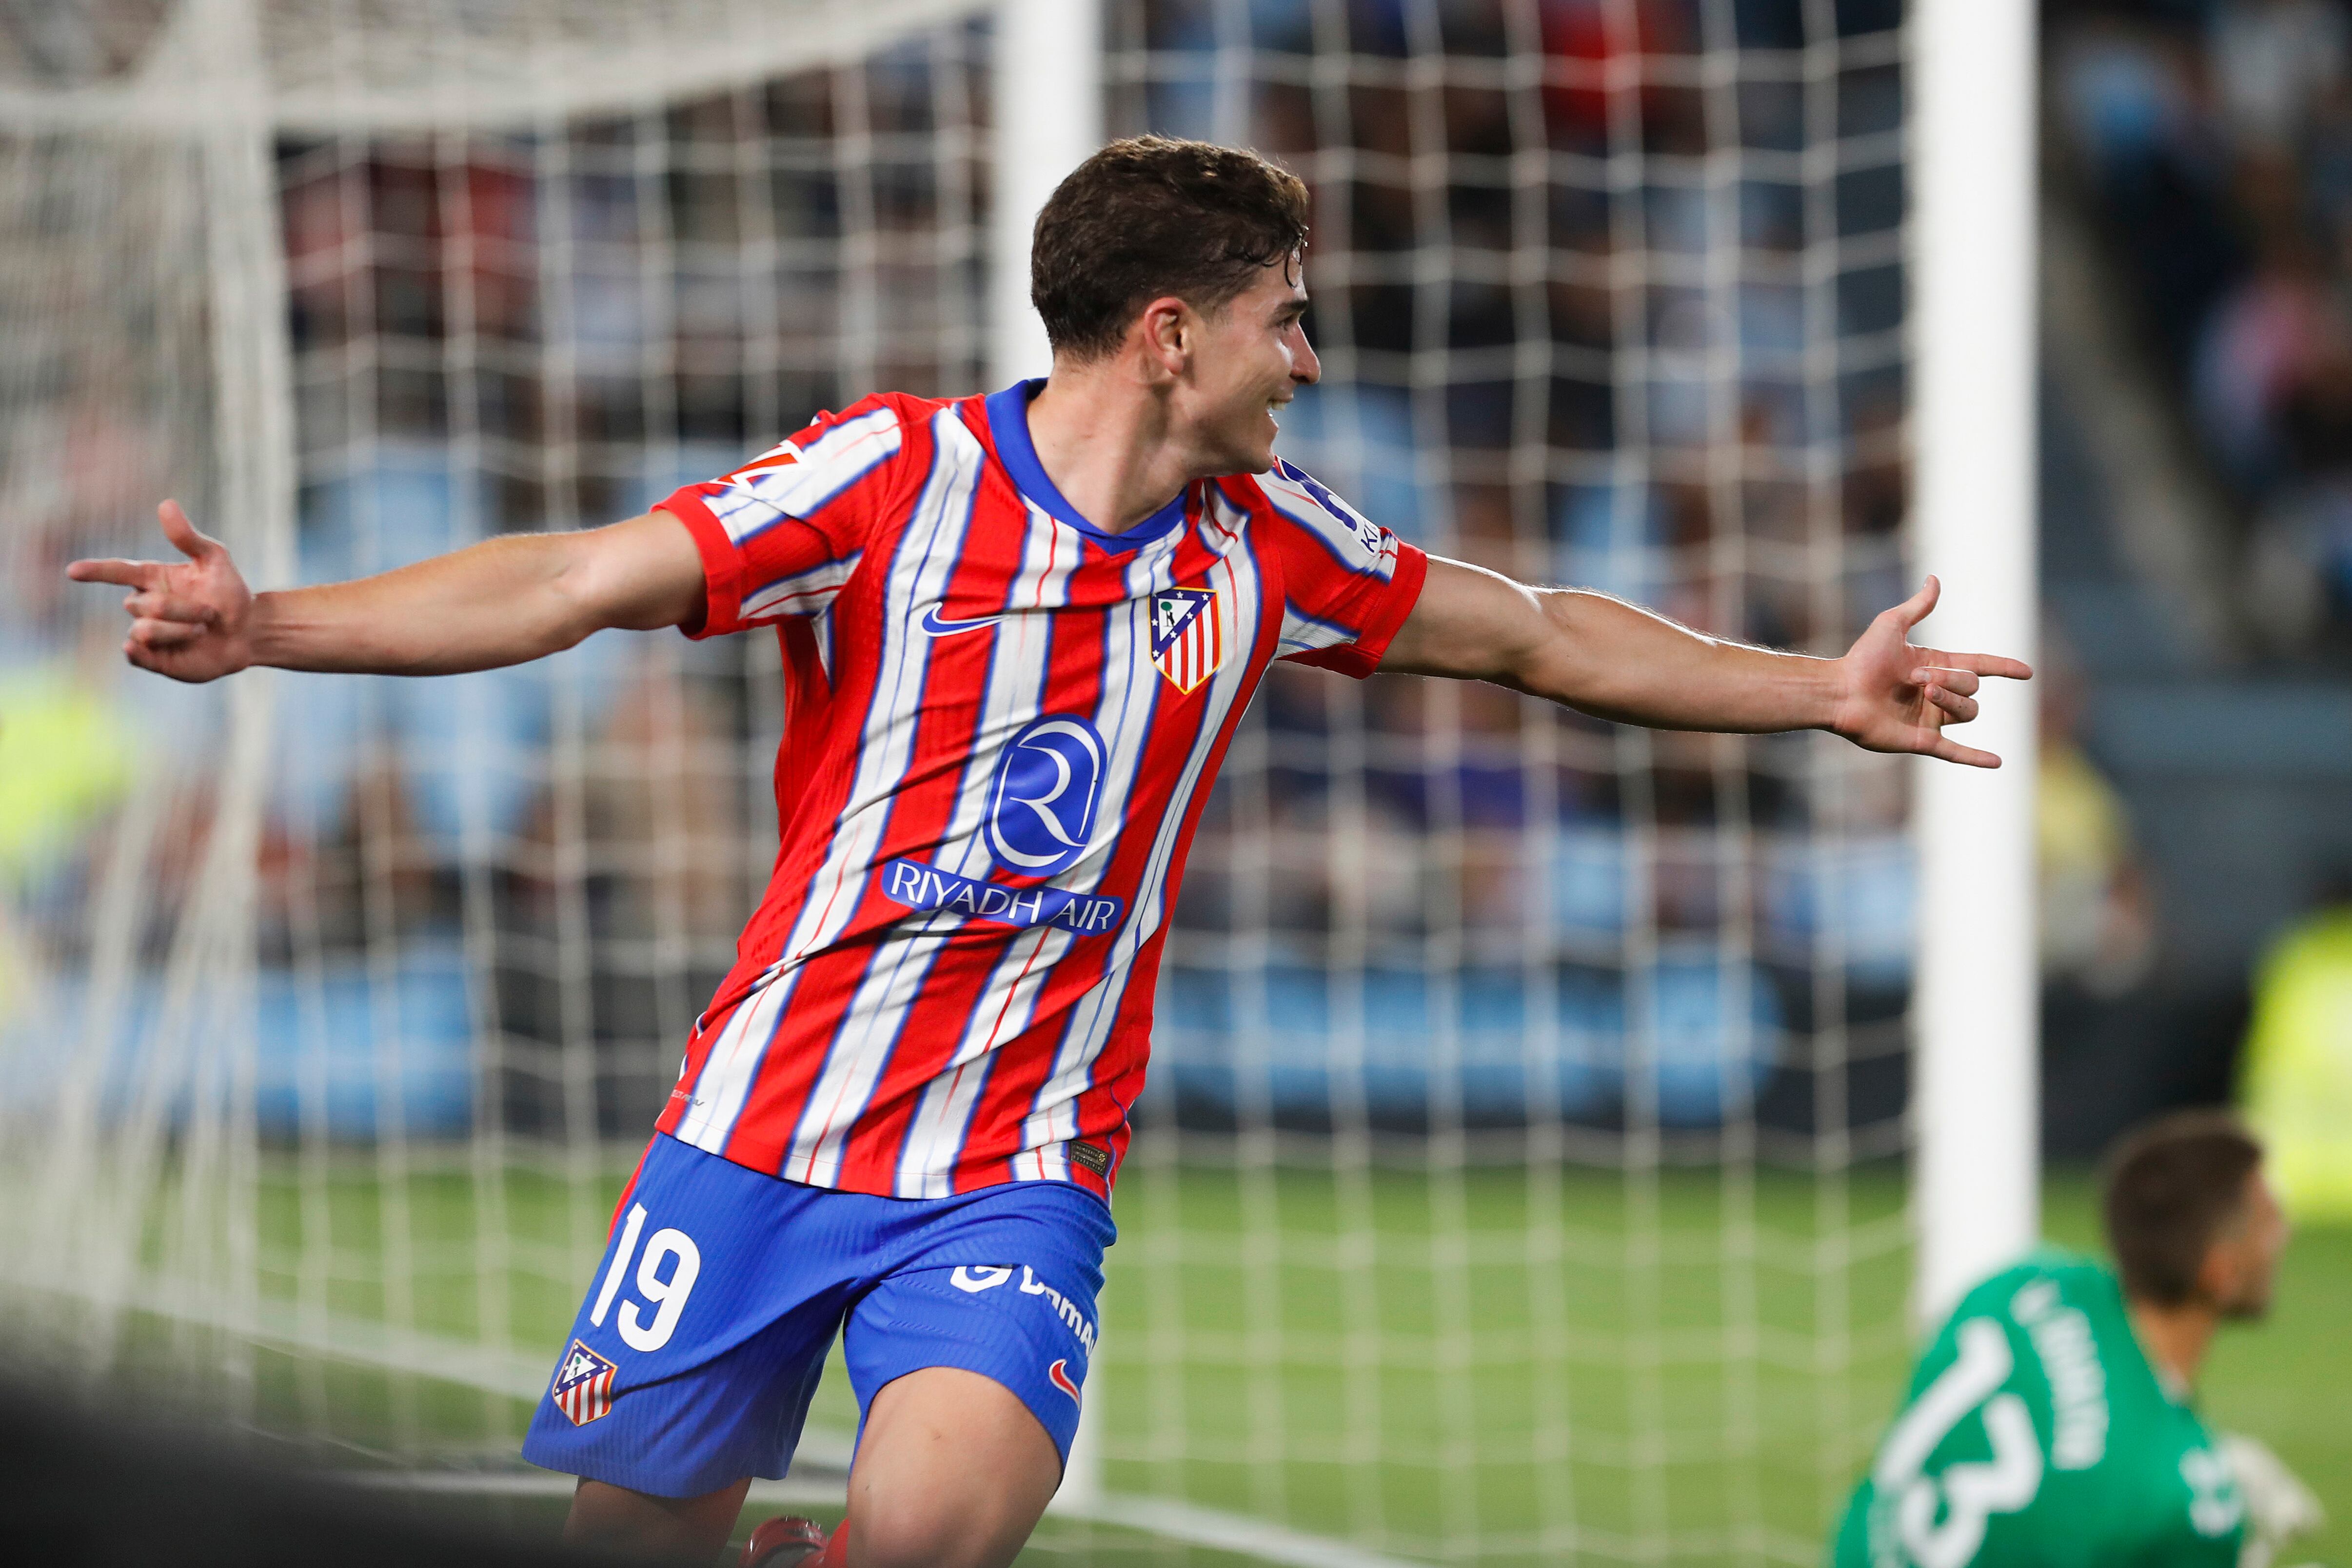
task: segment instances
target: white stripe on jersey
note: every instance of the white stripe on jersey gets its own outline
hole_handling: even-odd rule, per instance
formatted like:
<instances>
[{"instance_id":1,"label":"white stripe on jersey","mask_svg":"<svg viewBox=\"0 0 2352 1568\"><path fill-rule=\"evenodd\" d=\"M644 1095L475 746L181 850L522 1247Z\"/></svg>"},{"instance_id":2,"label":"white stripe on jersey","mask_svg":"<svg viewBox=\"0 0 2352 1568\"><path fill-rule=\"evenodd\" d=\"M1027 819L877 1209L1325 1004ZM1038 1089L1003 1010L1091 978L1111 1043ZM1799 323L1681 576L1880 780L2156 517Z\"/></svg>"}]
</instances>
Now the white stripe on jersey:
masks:
<instances>
[{"instance_id":1,"label":"white stripe on jersey","mask_svg":"<svg viewBox=\"0 0 2352 1568\"><path fill-rule=\"evenodd\" d=\"M1150 666L1141 653L1149 647L1149 599L1136 598L1106 617L1100 695L1092 719L1103 737L1107 757L1102 796L1095 814L1098 824L1123 824L1149 747L1161 683L1135 678ZM952 1061L960 1069L1028 1029L1040 990L1078 937L1061 928L1041 925L1010 942L978 997ZM971 1119L989 1074L982 1069L943 1071L927 1088L898 1166L898 1190L901 1197L947 1197ZM1054 885L1083 893L1097 889L1115 860L1119 836L1097 831L1096 842ZM1008 712L998 720L1006 737L1043 709L1033 703L1031 710ZM1050 529L1056 545L1065 535L1084 553L1073 532L1057 524Z\"/></svg>"},{"instance_id":2,"label":"white stripe on jersey","mask_svg":"<svg viewBox=\"0 0 2352 1568\"><path fill-rule=\"evenodd\" d=\"M798 976L779 977L773 967L741 1000L709 1052L694 1084L691 1105L675 1134L682 1142L719 1153L758 1072L767 1048L782 1020Z\"/></svg>"},{"instance_id":3,"label":"white stripe on jersey","mask_svg":"<svg viewBox=\"0 0 2352 1568\"><path fill-rule=\"evenodd\" d=\"M1210 682L1202 726L1159 827L1125 925L1115 936L1105 979L1076 1004L1052 1075L1034 1098L1023 1135L1031 1151L1015 1160L1015 1172L1043 1179L1068 1178L1065 1143L1078 1133L1072 1105L1087 1086L1133 973L1135 956L1160 925L1166 881L1192 797L1203 783L1209 758L1247 680L1250 658L1230 658ZM1255 559L1246 549L1227 552L1207 581L1234 606L1232 629L1236 651L1254 648L1257 633L1257 595L1262 590Z\"/></svg>"},{"instance_id":4,"label":"white stripe on jersey","mask_svg":"<svg viewBox=\"0 0 2352 1568\"><path fill-rule=\"evenodd\" d=\"M729 482L719 496L706 497L706 505L734 543L740 545L786 516L806 517L898 452L904 442L898 412L887 404L828 430L803 448L788 442L763 456L796 449L799 460L777 464Z\"/></svg>"},{"instance_id":5,"label":"white stripe on jersey","mask_svg":"<svg viewBox=\"0 0 2352 1568\"><path fill-rule=\"evenodd\" d=\"M1353 641L1358 634L1344 627L1318 620L1297 610L1294 604L1286 600L1278 639L1277 657L1289 653L1307 652L1338 646Z\"/></svg>"},{"instance_id":6,"label":"white stripe on jersey","mask_svg":"<svg viewBox=\"0 0 2352 1568\"><path fill-rule=\"evenodd\" d=\"M882 595L880 665L861 734L849 799L835 827L831 850L813 882L785 953L795 965L835 939L855 912L889 819L889 809L910 765L931 638L914 630L919 608L942 599L972 517L984 451L950 406L930 421L937 455L934 471L893 556ZM868 1050L864 1039L843 1050L838 1037L803 1110L782 1176L824 1186L835 1180L839 1137L863 1108L887 1050ZM844 1019L845 1029L863 1022L855 1005Z\"/></svg>"},{"instance_id":7,"label":"white stripe on jersey","mask_svg":"<svg viewBox=\"0 0 2352 1568\"><path fill-rule=\"evenodd\" d=\"M777 580L742 598L739 613L747 624L772 623L774 619L819 613L829 608L835 597L853 574L863 553L826 562L804 572Z\"/></svg>"}]
</instances>

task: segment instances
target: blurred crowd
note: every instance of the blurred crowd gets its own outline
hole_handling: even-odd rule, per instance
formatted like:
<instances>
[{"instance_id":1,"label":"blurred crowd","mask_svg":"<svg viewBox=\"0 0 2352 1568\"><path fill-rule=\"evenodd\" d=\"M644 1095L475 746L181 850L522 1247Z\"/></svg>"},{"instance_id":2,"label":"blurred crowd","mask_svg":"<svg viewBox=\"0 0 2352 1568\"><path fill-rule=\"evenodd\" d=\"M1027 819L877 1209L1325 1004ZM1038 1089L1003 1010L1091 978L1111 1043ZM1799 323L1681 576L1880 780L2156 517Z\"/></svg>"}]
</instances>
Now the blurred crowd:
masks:
<instances>
[{"instance_id":1,"label":"blurred crowd","mask_svg":"<svg viewBox=\"0 0 2352 1568\"><path fill-rule=\"evenodd\" d=\"M2051 6L2050 80L2063 164L2091 193L2120 270L2135 287L2143 339L2157 347L2205 454L2244 517L2249 622L2277 655L2352 657L2352 12L2339 0L2065 0Z\"/></svg>"},{"instance_id":2,"label":"blurred crowd","mask_svg":"<svg viewBox=\"0 0 2352 1568\"><path fill-rule=\"evenodd\" d=\"M1832 653L1902 591L1901 7L1892 0L1154 0L1110 8L1111 126L1247 141L1291 162L1316 188L1313 331L1332 384L1292 407L1284 449L1408 538L1523 576L1612 589L1722 633ZM504 529L575 526L626 516L870 387L960 393L981 384L986 37L970 26L924 35L876 59L550 133L287 139L278 150L297 384L300 573L315 580L385 568ZM1632 1014L1667 1019L1688 1045L1683 1120L1711 1120L1781 1063L1897 1060L1911 938L1903 770L1823 739L1636 736L1493 693L1277 673L1203 827L1171 964L1206 983L1271 965L1270 1001L1303 1039L1349 1009L1320 977L1360 970L1400 1016L1517 1060L1526 1030L1513 1018L1445 1012L1465 989L1556 998L1560 1030L1617 1053ZM496 984L441 1018L490 1017L538 1116L578 1116L565 1051L588 1043L630 1096L649 1095L729 945L767 855L763 770L779 701L767 650L614 637L541 669L417 686L304 676L286 681L262 886L265 960L294 969L443 943L419 987L464 983L452 942ZM92 605L58 597L53 569L74 553L144 549L151 496L182 484L92 358L66 406L80 439L128 452L102 497L52 448L26 447L59 481L9 517L29 654L68 685L110 662ZM42 898L68 954L96 866L77 833L107 819L89 789L68 805ZM1800 1121L1845 1096L1808 1083Z\"/></svg>"}]
</instances>

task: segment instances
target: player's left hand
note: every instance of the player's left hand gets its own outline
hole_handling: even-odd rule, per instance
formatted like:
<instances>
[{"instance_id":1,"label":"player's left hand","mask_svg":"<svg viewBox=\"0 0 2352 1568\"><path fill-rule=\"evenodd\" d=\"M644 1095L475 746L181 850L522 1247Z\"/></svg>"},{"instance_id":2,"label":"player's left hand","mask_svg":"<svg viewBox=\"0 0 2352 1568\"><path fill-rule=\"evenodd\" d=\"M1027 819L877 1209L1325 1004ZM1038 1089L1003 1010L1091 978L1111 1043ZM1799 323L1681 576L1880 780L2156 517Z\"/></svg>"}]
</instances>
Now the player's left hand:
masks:
<instances>
[{"instance_id":1,"label":"player's left hand","mask_svg":"<svg viewBox=\"0 0 2352 1568\"><path fill-rule=\"evenodd\" d=\"M1945 726L1972 721L1979 712L1976 695L1984 676L2030 680L2032 670L2020 660L1990 654L1951 653L1911 644L1908 633L1933 611L1940 593L1940 583L1932 575L1911 599L1879 614L1838 664L1839 687L1832 728L1851 741L1873 751L1920 754L1975 767L1999 768L1999 756L1963 746L1943 735Z\"/></svg>"}]
</instances>

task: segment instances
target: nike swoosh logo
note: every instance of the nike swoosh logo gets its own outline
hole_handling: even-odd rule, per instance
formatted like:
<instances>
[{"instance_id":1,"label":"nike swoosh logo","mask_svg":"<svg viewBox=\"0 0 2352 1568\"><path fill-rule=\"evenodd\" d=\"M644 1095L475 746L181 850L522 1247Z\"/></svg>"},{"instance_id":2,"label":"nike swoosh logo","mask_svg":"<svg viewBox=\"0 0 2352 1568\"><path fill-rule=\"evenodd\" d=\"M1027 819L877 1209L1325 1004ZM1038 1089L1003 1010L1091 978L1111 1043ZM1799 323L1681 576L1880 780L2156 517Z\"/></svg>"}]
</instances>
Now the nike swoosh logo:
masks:
<instances>
[{"instance_id":1,"label":"nike swoosh logo","mask_svg":"<svg viewBox=\"0 0 2352 1568\"><path fill-rule=\"evenodd\" d=\"M959 621L945 620L940 616L938 608L935 604L928 609L918 623L923 632L934 637L949 635L993 624L1005 617L999 615Z\"/></svg>"}]
</instances>

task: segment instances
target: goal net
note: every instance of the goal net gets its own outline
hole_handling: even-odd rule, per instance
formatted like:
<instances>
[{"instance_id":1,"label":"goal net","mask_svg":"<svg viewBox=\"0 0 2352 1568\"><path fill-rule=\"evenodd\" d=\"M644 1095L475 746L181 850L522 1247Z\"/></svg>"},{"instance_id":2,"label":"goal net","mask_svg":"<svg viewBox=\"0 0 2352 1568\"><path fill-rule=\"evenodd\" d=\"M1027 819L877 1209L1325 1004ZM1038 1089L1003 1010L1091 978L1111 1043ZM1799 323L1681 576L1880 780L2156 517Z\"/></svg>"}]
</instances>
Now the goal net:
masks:
<instances>
[{"instance_id":1,"label":"goal net","mask_svg":"<svg viewBox=\"0 0 2352 1568\"><path fill-rule=\"evenodd\" d=\"M0 1258L22 1366L185 1406L392 1472L508 1474L628 1171L772 859L782 686L772 644L608 632L540 665L428 683L260 673L190 689L121 669L115 596L61 580L73 556L157 553L152 502L173 494L268 586L375 571L494 534L622 518L870 389L980 391L991 352L992 124L1013 75L988 7L949 0L95 0L0 34ZM1626 730L1484 687L1276 667L1233 751L1176 909L1074 1492L1090 1519L1290 1560L1809 1562L1893 1395L1906 1337L1902 1151L1911 896L1904 769L1820 735L1745 739ZM1833 653L1904 590L1903 55L1894 0L1109 0L1102 17L1105 124L1257 146L1315 188L1309 278L1324 382L1291 405L1284 453L1419 545L1526 578L1608 589L1721 634ZM837 1475L855 1414L839 1376L820 1395L811 1473Z\"/></svg>"}]
</instances>

